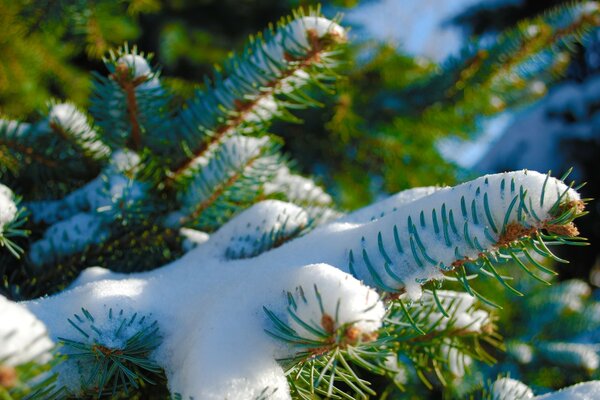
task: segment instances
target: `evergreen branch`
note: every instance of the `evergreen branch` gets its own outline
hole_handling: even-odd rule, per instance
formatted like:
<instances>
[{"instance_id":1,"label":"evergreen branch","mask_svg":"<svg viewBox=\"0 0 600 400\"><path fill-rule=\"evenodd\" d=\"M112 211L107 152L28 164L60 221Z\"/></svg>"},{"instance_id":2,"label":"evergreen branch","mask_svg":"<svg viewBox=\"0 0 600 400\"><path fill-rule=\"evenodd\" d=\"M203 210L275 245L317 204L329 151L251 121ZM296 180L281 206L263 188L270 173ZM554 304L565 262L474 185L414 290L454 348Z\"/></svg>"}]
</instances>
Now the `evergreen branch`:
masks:
<instances>
[{"instance_id":1,"label":"evergreen branch","mask_svg":"<svg viewBox=\"0 0 600 400\"><path fill-rule=\"evenodd\" d=\"M81 112L73 105L69 103L52 104L50 110L48 120L50 128L65 141L71 143L74 147L78 148L89 168L93 169L93 161L98 162L104 162L110 154L110 150L102 141L99 135L90 126L85 115Z\"/></svg>"},{"instance_id":2,"label":"evergreen branch","mask_svg":"<svg viewBox=\"0 0 600 400\"><path fill-rule=\"evenodd\" d=\"M136 97L135 88L148 80L147 76L139 76L132 80L130 78L131 72L129 67L124 63L119 63L115 68L115 72L111 73L111 78L116 81L125 93L127 110L131 127L131 137L128 143L133 150L139 150L142 144L141 130L138 118L139 111Z\"/></svg>"},{"instance_id":3,"label":"evergreen branch","mask_svg":"<svg viewBox=\"0 0 600 400\"><path fill-rule=\"evenodd\" d=\"M486 348L502 347L501 338L496 334L493 319L486 311L475 307L475 300L465 293L441 291L436 294L435 290L424 294L421 303L404 306L401 299L391 303L385 323L380 333L382 339L385 339L390 351L396 354L396 362L410 360L411 366L417 370L417 374L427 386L431 386L430 380L433 375L440 383L445 384L450 376L462 376L465 372L465 367L475 359L491 364L495 361ZM393 369L398 370L399 365Z\"/></svg>"},{"instance_id":4,"label":"evergreen branch","mask_svg":"<svg viewBox=\"0 0 600 400\"><path fill-rule=\"evenodd\" d=\"M83 339L58 338L65 347L66 363L77 361L83 384L82 390L99 398L103 395L105 390L111 388L111 396L115 397L118 392L123 391L128 395L130 388L139 388L140 382L144 381L151 384L155 384L155 376L161 375L162 369L148 357L160 344L162 339L156 321L150 323L145 316L138 318L137 312L130 317L126 317L122 310L116 315L111 308L108 313L108 326L98 322L86 309L82 308L82 316L75 314L73 320L67 319L71 325Z\"/></svg>"},{"instance_id":5,"label":"evergreen branch","mask_svg":"<svg viewBox=\"0 0 600 400\"><path fill-rule=\"evenodd\" d=\"M169 106L171 102L171 95L162 88L159 79L159 73L153 71L143 53L139 53L135 47L131 49L125 45L115 53L111 51L108 59L103 60L109 72L108 78L95 73L95 84L90 111L96 121L103 129L108 144L114 149L127 146L136 151L140 151L146 146L157 152L167 144L171 118Z\"/></svg>"},{"instance_id":6,"label":"evergreen branch","mask_svg":"<svg viewBox=\"0 0 600 400\"><path fill-rule=\"evenodd\" d=\"M12 121L0 120L0 144L7 147L12 153L13 157L16 153L21 155L20 161L28 164L34 161L50 168L56 168L58 164L54 159L50 158L47 151L40 150L36 142L30 139L30 133L34 128L29 124L23 124ZM3 168L11 165L3 163Z\"/></svg>"},{"instance_id":7,"label":"evergreen branch","mask_svg":"<svg viewBox=\"0 0 600 400\"><path fill-rule=\"evenodd\" d=\"M215 71L217 77L206 92L197 94L180 117L187 131L181 133L191 154L182 161L175 162L172 173L176 177L184 173L197 157L201 157L213 143L234 132L247 133L263 131L273 116L286 117L285 108L292 108L316 105L309 97L297 92L300 87L308 83L318 83L331 79L331 73L326 72L337 63L332 57L331 49L345 40L345 33L336 23L322 18L316 13L307 17L300 11L291 18L283 19L275 30L271 29L252 39L240 56L234 55L226 62L223 72ZM277 96L282 96L286 101L279 101Z\"/></svg>"},{"instance_id":8,"label":"evergreen branch","mask_svg":"<svg viewBox=\"0 0 600 400\"><path fill-rule=\"evenodd\" d=\"M24 208L20 206L20 199L16 197L8 187L0 184L0 247L8 250L15 258L20 258L24 250L15 242L11 239L25 237L29 234L28 230L22 229L27 219L27 213Z\"/></svg>"},{"instance_id":9,"label":"evergreen branch","mask_svg":"<svg viewBox=\"0 0 600 400\"><path fill-rule=\"evenodd\" d=\"M549 249L546 242L554 244L570 244L579 233L572 221L583 214L584 204L575 192L556 179L544 189L545 176L527 171L522 173L491 175L477 180L468 185L460 186L445 194L446 190L441 190L429 196L427 209L409 204L397 210L394 223L383 218L372 223L367 232L378 238L369 242L362 236L360 250L350 249L348 270L384 291L402 293L408 291L412 297L419 295L421 284L435 277L439 279L453 271L466 290L480 298L487 300L472 289L464 277L469 274L493 278L517 294L505 277L499 274L495 267L517 258L526 257L531 260L531 251L560 260ZM439 240L441 245L424 247L432 240ZM404 265L404 270L400 270L394 265ZM528 193L541 193L538 198ZM413 216L423 216L413 220Z\"/></svg>"},{"instance_id":10,"label":"evergreen branch","mask_svg":"<svg viewBox=\"0 0 600 400\"><path fill-rule=\"evenodd\" d=\"M234 136L221 143L216 143L210 153L204 159L197 159L193 168L189 168L185 176L179 176L181 188L178 197L182 208L167 217L167 226L186 226L204 230L211 230L224 222L234 214L263 199L261 191L262 187L275 173L282 164L281 156L277 152L280 144L268 137L256 138Z\"/></svg>"},{"instance_id":11,"label":"evergreen branch","mask_svg":"<svg viewBox=\"0 0 600 400\"><path fill-rule=\"evenodd\" d=\"M94 137L82 138L75 140L58 135L51 129L53 117L51 113L50 120L45 120L33 125L0 120L0 149L8 149L8 155L3 154L5 150L0 150L0 173L5 183L13 185L18 182L26 187L15 187L20 193L28 198L34 198L42 196L49 197L57 194L42 189L49 185L51 190L58 190L59 195L72 190L73 186L81 185L81 180L89 178L89 174L97 173L106 153L101 142ZM89 144L88 150L82 151L81 146ZM79 131L84 136L89 131ZM76 119L67 122L82 122ZM29 180L29 185L23 185Z\"/></svg>"}]
</instances>

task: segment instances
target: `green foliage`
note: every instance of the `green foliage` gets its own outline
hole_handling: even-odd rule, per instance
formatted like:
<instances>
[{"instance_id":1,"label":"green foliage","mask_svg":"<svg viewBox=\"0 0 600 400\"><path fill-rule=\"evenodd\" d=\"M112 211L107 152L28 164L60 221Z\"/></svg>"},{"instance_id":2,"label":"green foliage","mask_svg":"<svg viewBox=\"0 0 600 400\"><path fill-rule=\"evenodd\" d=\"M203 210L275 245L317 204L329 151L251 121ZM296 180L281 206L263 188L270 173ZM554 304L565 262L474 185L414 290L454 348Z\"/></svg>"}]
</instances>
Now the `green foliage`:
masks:
<instances>
[{"instance_id":1,"label":"green foliage","mask_svg":"<svg viewBox=\"0 0 600 400\"><path fill-rule=\"evenodd\" d=\"M145 384L155 385L156 383L151 376L161 374L162 370L156 363L149 359L150 353L160 345L161 339L157 322L148 323L145 316L138 318L137 313L129 318L124 316L122 309L117 315L113 315L112 309L109 310L109 322L115 324L108 329L94 325L95 319L88 311L82 308L83 317L75 314L73 320L67 320L83 338L79 341L68 339L60 339L69 358L78 361L84 370L79 372L86 378L82 385L89 392L88 396L100 397L109 393L114 398L120 391L129 396L130 390L138 389ZM89 365L94 365L94 369L88 372ZM114 343L123 343L118 346Z\"/></svg>"},{"instance_id":2,"label":"green foliage","mask_svg":"<svg viewBox=\"0 0 600 400\"><path fill-rule=\"evenodd\" d=\"M4 115L22 118L34 116L51 97L68 98L76 104L83 104L89 93L90 87L88 75L72 61L78 57L87 56L92 61L96 60L112 48L127 40L134 40L141 34L135 20L138 13L156 11L159 3L153 0L134 0L122 2L107 1L89 2L66 0L57 1L3 0L0 4L0 26L2 26L2 38L0 49L4 55L0 68L0 112Z\"/></svg>"}]
</instances>

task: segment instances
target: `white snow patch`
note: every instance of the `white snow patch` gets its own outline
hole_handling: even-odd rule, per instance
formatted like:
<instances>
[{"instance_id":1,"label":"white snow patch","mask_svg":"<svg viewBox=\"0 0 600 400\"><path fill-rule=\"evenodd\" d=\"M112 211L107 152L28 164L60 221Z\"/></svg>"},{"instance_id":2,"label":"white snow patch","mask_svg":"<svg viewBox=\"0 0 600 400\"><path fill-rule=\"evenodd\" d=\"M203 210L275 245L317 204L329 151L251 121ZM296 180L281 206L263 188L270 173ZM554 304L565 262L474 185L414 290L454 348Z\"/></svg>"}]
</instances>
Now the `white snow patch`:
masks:
<instances>
[{"instance_id":1,"label":"white snow patch","mask_svg":"<svg viewBox=\"0 0 600 400\"><path fill-rule=\"evenodd\" d=\"M375 203L371 205L364 207L336 220L336 222L364 223L373 221L383 217L388 214L397 211L398 207L409 203L431 194L442 188L440 187L435 187L423 187L407 189Z\"/></svg>"},{"instance_id":2,"label":"white snow patch","mask_svg":"<svg viewBox=\"0 0 600 400\"><path fill-rule=\"evenodd\" d=\"M97 134L90 126L86 116L71 103L62 103L51 106L48 119L51 124L55 124L62 128L65 134L71 136L82 149L99 157L104 157L110 154L111 150L99 139Z\"/></svg>"},{"instance_id":3,"label":"white snow patch","mask_svg":"<svg viewBox=\"0 0 600 400\"><path fill-rule=\"evenodd\" d=\"M290 203L274 200L268 200L257 203L240 213L234 218L219 229L212 237L209 244L215 248L220 256L224 255L234 258L255 255L268 240L270 235L275 234L285 237L291 236L308 225L309 219L308 215L302 208ZM226 246L226 250L223 254L223 246Z\"/></svg>"},{"instance_id":4,"label":"white snow patch","mask_svg":"<svg viewBox=\"0 0 600 400\"><path fill-rule=\"evenodd\" d=\"M49 361L51 357L50 351L54 345L47 335L46 328L43 323L39 320L24 306L11 301L0 295L0 364L12 366L17 366L32 361L43 363Z\"/></svg>"},{"instance_id":5,"label":"white snow patch","mask_svg":"<svg viewBox=\"0 0 600 400\"><path fill-rule=\"evenodd\" d=\"M305 177L291 173L288 167L284 166L277 171L275 178L264 184L264 190L266 194L284 193L289 200L295 202L306 202L312 204L328 205L332 203L332 199L330 195L325 192L321 187L316 185L314 181Z\"/></svg>"},{"instance_id":6,"label":"white snow patch","mask_svg":"<svg viewBox=\"0 0 600 400\"><path fill-rule=\"evenodd\" d=\"M500 378L494 382L491 389L492 393L492 400L508 400L529 399L534 397L532 390L525 384L517 380L509 378Z\"/></svg>"},{"instance_id":7,"label":"white snow patch","mask_svg":"<svg viewBox=\"0 0 600 400\"><path fill-rule=\"evenodd\" d=\"M0 236L2 233L6 225L14 220L17 214L17 208L16 204L14 200L14 195L11 189L4 185L0 184Z\"/></svg>"},{"instance_id":8,"label":"white snow patch","mask_svg":"<svg viewBox=\"0 0 600 400\"><path fill-rule=\"evenodd\" d=\"M185 252L189 251L198 246L208 241L210 237L208 233L188 228L181 228L179 231L181 236L184 238L182 246Z\"/></svg>"},{"instance_id":9,"label":"white snow patch","mask_svg":"<svg viewBox=\"0 0 600 400\"><path fill-rule=\"evenodd\" d=\"M600 381L590 381L577 384L552 393L534 397L535 400L597 400L600 396Z\"/></svg>"},{"instance_id":10,"label":"white snow patch","mask_svg":"<svg viewBox=\"0 0 600 400\"><path fill-rule=\"evenodd\" d=\"M43 238L33 243L29 250L28 255L32 263L38 267L58 256L64 256L74 254L82 250L88 245L103 242L109 235L109 231L104 222L99 216L88 213L78 213L66 220L58 222L53 225L45 231Z\"/></svg>"}]
</instances>

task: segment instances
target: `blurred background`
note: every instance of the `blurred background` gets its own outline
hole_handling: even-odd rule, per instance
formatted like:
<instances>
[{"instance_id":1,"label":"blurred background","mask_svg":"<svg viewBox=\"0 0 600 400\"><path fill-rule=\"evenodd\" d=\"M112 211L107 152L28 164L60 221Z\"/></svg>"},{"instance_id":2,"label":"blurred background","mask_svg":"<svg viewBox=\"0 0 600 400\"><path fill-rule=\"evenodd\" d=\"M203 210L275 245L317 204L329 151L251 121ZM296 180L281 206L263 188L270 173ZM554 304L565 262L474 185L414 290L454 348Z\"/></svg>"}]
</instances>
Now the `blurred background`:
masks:
<instances>
[{"instance_id":1,"label":"blurred background","mask_svg":"<svg viewBox=\"0 0 600 400\"><path fill-rule=\"evenodd\" d=\"M285 139L285 149L299 171L313 177L333 195L341 209L352 210L392 193L415 186L448 185L487 173L526 168L559 176L572 167L571 179L588 184L581 190L586 198L600 198L600 30L590 32L582 44L535 55L544 68L541 74L522 72L513 78L499 62L487 76L500 76L505 84L501 93L464 85L465 59L475 47L484 49L510 37L506 32L516 28L535 37L543 27L527 21L568 0L322 0L322 12L329 17L342 13L342 24L350 28L350 40L343 56L342 72L328 95L316 90L313 98L323 107L295 112L304 123L277 122L270 130ZM70 100L85 109L95 77L88 71L107 74L101 58L126 42L154 55L153 63L162 70L163 83L175 94L180 105L214 73L214 66L227 58L232 50L240 51L248 37L297 8L315 6L315 1L289 0L0 0L0 118L35 121L46 111L49 99ZM562 246L563 256L572 263L556 267L561 280L578 278L600 288L600 203L593 199L587 207L591 214L579 220L580 233L592 243L586 247ZM559 368L521 371L533 375L524 381L558 388L591 376L564 376ZM513 328L513 322L529 316L518 312L518 303L502 312L499 323L508 337L522 335ZM529 49L510 48L508 54L520 55ZM451 77L454 67L461 76Z\"/></svg>"}]
</instances>

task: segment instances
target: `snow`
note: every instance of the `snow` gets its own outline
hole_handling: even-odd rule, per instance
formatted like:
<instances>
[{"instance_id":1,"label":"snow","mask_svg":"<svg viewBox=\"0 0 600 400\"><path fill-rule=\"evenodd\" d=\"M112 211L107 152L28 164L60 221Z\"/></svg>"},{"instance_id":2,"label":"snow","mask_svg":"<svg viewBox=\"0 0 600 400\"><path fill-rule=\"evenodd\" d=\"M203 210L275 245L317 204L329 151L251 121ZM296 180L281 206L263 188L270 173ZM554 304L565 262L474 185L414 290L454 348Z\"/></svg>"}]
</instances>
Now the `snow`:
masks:
<instances>
[{"instance_id":1,"label":"snow","mask_svg":"<svg viewBox=\"0 0 600 400\"><path fill-rule=\"evenodd\" d=\"M441 279L442 275L438 266L417 265L412 255L395 253L391 231L395 225L399 228L403 247L409 250L411 237L406 218L412 217L431 257L448 266L457 256L445 246L443 238L432 232L430 215L433 209L440 211L443 203L448 213L452 209L460 227L465 222L460 211L460 197L477 200L479 226L471 222L472 232L487 246L482 232L485 219L479 200L487 193L494 219L499 223L506 212L510 182L514 179L517 190L522 184L534 200L533 207L541 218L548 218L548 210L566 186L553 179L548 179L543 206L538 204L545 175L522 171L513 173L487 176L453 188L443 188L417 201L401 204L396 211L374 221L361 223L335 222L318 228L303 236L253 258L229 260L223 258L224 238L246 231L248 224L259 226L270 213L278 215L284 207L290 212L297 207L279 202L268 202L228 222L207 241L186 253L182 258L154 271L128 275L111 273L97 269L87 272L70 289L56 295L22 303L46 325L52 338L81 339L79 333L65 321L83 307L93 315L98 326L107 326L97 341L115 340L110 335L109 310L125 310L126 316L135 311L157 321L164 341L151 357L165 370L171 392L202 399L253 399L266 390L276 390L271 399L290 399L283 369L274 360L289 358L306 349L271 337L264 330L276 332L277 328L265 313L263 306L305 338L315 333L293 319L291 310L307 322L323 330L356 328L357 337L369 340L381 325L385 310L374 287L373 277L367 270L362 259L355 258L355 277L350 273L349 250L360 256L360 249L368 250L373 265L383 275L381 254L376 249L378 232L383 232L384 244L393 259L391 267L404 282L407 291L416 291L429 278ZM460 325L484 317L468 310L468 301L457 305L461 315ZM76 393L80 380L75 378L76 366L60 366L73 372L61 374L61 378ZM460 373L469 360L449 350L449 356L456 371ZM459 236L452 236L463 255L476 257L479 251L468 248ZM418 223L421 209L428 215L425 228ZM508 185L503 193L499 186L503 178ZM579 197L572 189L567 195L573 200ZM324 323L328 315L334 324ZM322 298L319 302L314 286Z\"/></svg>"},{"instance_id":2,"label":"snow","mask_svg":"<svg viewBox=\"0 0 600 400\"><path fill-rule=\"evenodd\" d=\"M534 359L533 348L529 345L524 343L514 342L508 342L506 345L507 349L507 353L517 360L521 364L529 364Z\"/></svg>"},{"instance_id":3,"label":"snow","mask_svg":"<svg viewBox=\"0 0 600 400\"><path fill-rule=\"evenodd\" d=\"M329 35L339 38L343 40L346 36L345 30L338 24L326 18L315 16L308 16L295 19L278 31L275 41L279 42L287 49L302 49L311 48L311 44L308 37L307 32L314 32L319 39Z\"/></svg>"},{"instance_id":4,"label":"snow","mask_svg":"<svg viewBox=\"0 0 600 400\"><path fill-rule=\"evenodd\" d=\"M398 384L403 385L408 384L409 376L407 368L404 364L399 363L397 355L391 355L386 358L385 363L385 367L390 371L394 372L393 380Z\"/></svg>"},{"instance_id":5,"label":"snow","mask_svg":"<svg viewBox=\"0 0 600 400\"><path fill-rule=\"evenodd\" d=\"M253 123L259 123L264 121L268 121L274 118L277 114L279 108L274 96L270 95L265 96L260 98L252 108L251 111L246 114L244 120L245 122L251 125L246 129L244 133L252 133L254 129L252 126Z\"/></svg>"},{"instance_id":6,"label":"snow","mask_svg":"<svg viewBox=\"0 0 600 400\"><path fill-rule=\"evenodd\" d=\"M224 254L229 258L242 258L256 255L262 252L264 247L269 248L272 236L277 242L276 237L286 238L294 236L308 226L309 216L302 208L290 203L274 200L268 200L257 203L236 216L236 224L226 225L215 234L211 240L215 243L221 243L227 246Z\"/></svg>"},{"instance_id":7,"label":"snow","mask_svg":"<svg viewBox=\"0 0 600 400\"><path fill-rule=\"evenodd\" d=\"M313 180L292 173L287 166L280 167L273 179L265 183L264 188L265 194L284 193L289 200L295 202L305 202L313 204L328 205L333 203L331 196L325 192L322 188L316 185Z\"/></svg>"},{"instance_id":8,"label":"snow","mask_svg":"<svg viewBox=\"0 0 600 400\"><path fill-rule=\"evenodd\" d=\"M55 124L61 127L65 134L71 136L82 149L98 157L105 157L110 154L110 148L98 139L96 132L90 126L88 122L87 117L72 104L68 103L61 103L52 106L49 113L48 119L51 124Z\"/></svg>"},{"instance_id":9,"label":"snow","mask_svg":"<svg viewBox=\"0 0 600 400\"><path fill-rule=\"evenodd\" d=\"M325 264L317 264L311 269L304 269L295 282L296 287L293 294L297 308L294 308L296 315L303 321L314 327L322 327L322 317L327 313L334 321L333 329L336 330L341 327L350 326L358 328L360 332L368 333L377 331L381 326L381 322L386 312L377 292L371 288L365 286L355 278ZM318 340L319 337L292 318L288 318L288 323L300 337ZM313 290L314 281L319 282L317 288Z\"/></svg>"},{"instance_id":10,"label":"snow","mask_svg":"<svg viewBox=\"0 0 600 400\"><path fill-rule=\"evenodd\" d=\"M368 206L364 207L338 219L336 222L351 223L363 223L373 221L383 217L389 213L396 212L399 206L415 201L423 197L431 194L440 189L440 187L419 187L405 190L396 194L392 195L385 199Z\"/></svg>"},{"instance_id":11,"label":"snow","mask_svg":"<svg viewBox=\"0 0 600 400\"><path fill-rule=\"evenodd\" d=\"M11 301L0 295L0 364L11 366L17 366L32 361L41 362L41 363L49 361L51 357L50 352L54 345L47 335L45 325L40 321L24 306Z\"/></svg>"},{"instance_id":12,"label":"snow","mask_svg":"<svg viewBox=\"0 0 600 400\"><path fill-rule=\"evenodd\" d=\"M50 262L56 258L71 255L83 250L87 245L100 243L110 236L110 230L99 216L89 213L78 213L65 220L56 223L47 229L44 233L43 238L33 243L29 249L28 256L31 262L36 266L40 266L46 263Z\"/></svg>"},{"instance_id":13,"label":"snow","mask_svg":"<svg viewBox=\"0 0 600 400\"><path fill-rule=\"evenodd\" d=\"M423 304L435 309L428 315L428 319L432 325L436 323L435 329L441 331L445 330L449 325L454 329L466 330L470 332L482 332L482 328L485 324L490 322L489 315L487 311L480 309L475 309L475 305L476 299L467 293L461 292L441 290L437 290L438 297L443 307L450 316L450 318L446 318L440 311L435 308L435 300L431 292L426 292L421 300Z\"/></svg>"},{"instance_id":14,"label":"snow","mask_svg":"<svg viewBox=\"0 0 600 400\"><path fill-rule=\"evenodd\" d=\"M586 382L580 383L558 391L540 396L533 397L536 400L594 400L600 398L600 381L590 381Z\"/></svg>"},{"instance_id":15,"label":"snow","mask_svg":"<svg viewBox=\"0 0 600 400\"><path fill-rule=\"evenodd\" d=\"M10 188L4 185L0 184L0 237L4 230L5 226L14 220L17 214L17 208L16 204L14 200L14 195Z\"/></svg>"},{"instance_id":16,"label":"snow","mask_svg":"<svg viewBox=\"0 0 600 400\"><path fill-rule=\"evenodd\" d=\"M139 55L135 54L126 54L117 59L117 64L125 64L132 72L134 78L151 75L152 71L150 66L147 60L143 57Z\"/></svg>"},{"instance_id":17,"label":"snow","mask_svg":"<svg viewBox=\"0 0 600 400\"><path fill-rule=\"evenodd\" d=\"M82 187L73 191L63 199L54 201L35 201L26 203L26 207L31 211L32 219L35 223L42 223L51 224L68 219L81 212L90 212L94 213L100 210L106 214L102 218L110 221L119 210L113 209L113 205L120 202L125 209L146 196L149 189L147 184L131 180L129 176L134 175L140 160L139 155L131 151L119 150L112 154L110 162L100 175Z\"/></svg>"},{"instance_id":18,"label":"snow","mask_svg":"<svg viewBox=\"0 0 600 400\"><path fill-rule=\"evenodd\" d=\"M206 242L211 237L208 233L188 228L181 228L179 231L181 236L184 238L183 244L182 245L185 252L189 251L197 246L202 244Z\"/></svg>"},{"instance_id":19,"label":"snow","mask_svg":"<svg viewBox=\"0 0 600 400\"><path fill-rule=\"evenodd\" d=\"M442 354L445 354L445 357L448 361L448 367L451 373L456 377L462 377L466 374L469 367L473 362L473 358L461 351L453 345L450 338L444 338L444 344L442 344L440 349Z\"/></svg>"},{"instance_id":20,"label":"snow","mask_svg":"<svg viewBox=\"0 0 600 400\"><path fill-rule=\"evenodd\" d=\"M367 257L384 286L393 289L404 288L412 298L419 298L421 283L431 280L443 279L442 270L450 268L451 263L457 260L457 254L474 259L479 257L480 250L466 240L463 233L465 224L469 226L470 237L486 248L495 247L499 235L492 232L485 213L484 198L488 198L491 217L497 228L501 230L510 202L518 195L521 185L531 201L531 206L541 220L549 218L548 209L568 187L554 178L548 179L544 199L544 207L540 207L540 198L546 175L531 171L519 171L505 174L488 175L452 188L443 188L417 201L400 205L395 212L377 220L360 225L345 222L329 225L329 234L334 228L341 229L339 233L344 250L337 252L327 263L338 266L348 273L353 269L357 277L372 287L377 285L377 279L370 271ZM310 243L294 241L289 244L290 249L302 244L306 248L298 249L298 254L309 254L311 248L320 248L317 232L321 232L325 228L319 228L312 234L303 238L307 241L313 239ZM434 209L438 224L441 228L443 217L449 220L451 210L458 232L447 229L450 246L446 244L443 229L435 232L433 220ZM383 247L394 259L392 269L401 275L393 277L384 270L386 259L380 250L379 235ZM427 243L427 258L418 250L417 235L422 243ZM536 227L536 220L529 214L522 223ZM570 189L565 196L573 200L579 200L579 195ZM515 222L518 216L514 206L507 223ZM479 225L471 222L473 206ZM461 198L465 199L466 216L462 213ZM349 250L353 253L354 263L349 262ZM509 193L511 184L514 179L515 192ZM420 223L422 211L425 227ZM402 252L398 250L397 242L401 244ZM340 253L347 255L339 259Z\"/></svg>"},{"instance_id":21,"label":"snow","mask_svg":"<svg viewBox=\"0 0 600 400\"><path fill-rule=\"evenodd\" d=\"M533 392L528 386L517 380L509 378L500 378L494 382L491 389L492 395L492 400L512 400L533 398L534 396Z\"/></svg>"},{"instance_id":22,"label":"snow","mask_svg":"<svg viewBox=\"0 0 600 400\"><path fill-rule=\"evenodd\" d=\"M589 371L595 371L600 365L600 357L597 353L599 349L596 345L576 343L554 342L556 343L541 343L538 347L542 355L553 363L566 366L571 366L583 368Z\"/></svg>"},{"instance_id":23,"label":"snow","mask_svg":"<svg viewBox=\"0 0 600 400\"><path fill-rule=\"evenodd\" d=\"M509 378L499 378L492 386L492 400L505 400L522 399L545 400L594 400L600 398L600 381L595 381L583 382L557 391L534 397L533 391L525 384L517 380Z\"/></svg>"}]
</instances>

